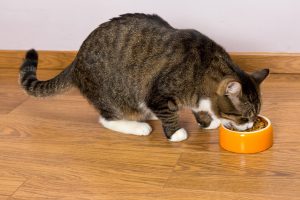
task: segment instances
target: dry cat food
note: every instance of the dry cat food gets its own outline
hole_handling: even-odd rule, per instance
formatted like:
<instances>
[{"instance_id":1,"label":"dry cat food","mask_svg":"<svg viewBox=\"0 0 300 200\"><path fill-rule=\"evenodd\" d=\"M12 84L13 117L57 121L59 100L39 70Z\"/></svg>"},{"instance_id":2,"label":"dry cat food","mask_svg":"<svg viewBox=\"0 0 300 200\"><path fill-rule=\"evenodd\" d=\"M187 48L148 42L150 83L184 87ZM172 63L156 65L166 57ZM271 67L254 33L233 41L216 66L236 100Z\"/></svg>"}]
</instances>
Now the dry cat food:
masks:
<instances>
[{"instance_id":1,"label":"dry cat food","mask_svg":"<svg viewBox=\"0 0 300 200\"><path fill-rule=\"evenodd\" d=\"M259 130L265 128L267 125L267 121L266 121L262 118L261 117L257 117L256 121L254 123L253 127L239 132L250 132ZM240 131L236 129L233 127L230 129L234 131Z\"/></svg>"}]
</instances>

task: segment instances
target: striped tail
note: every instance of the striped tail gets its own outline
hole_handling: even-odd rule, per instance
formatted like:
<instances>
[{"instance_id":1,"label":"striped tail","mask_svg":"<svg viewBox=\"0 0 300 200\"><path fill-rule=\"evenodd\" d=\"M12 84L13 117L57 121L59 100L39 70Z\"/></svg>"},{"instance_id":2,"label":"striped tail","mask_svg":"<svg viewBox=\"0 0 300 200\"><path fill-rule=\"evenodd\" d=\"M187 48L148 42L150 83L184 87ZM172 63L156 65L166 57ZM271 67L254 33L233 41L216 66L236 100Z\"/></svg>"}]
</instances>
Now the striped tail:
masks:
<instances>
[{"instance_id":1,"label":"striped tail","mask_svg":"<svg viewBox=\"0 0 300 200\"><path fill-rule=\"evenodd\" d=\"M23 63L20 68L19 79L20 83L22 87L26 92L28 94L37 97L45 97L50 96L64 92L72 86L72 79L71 75L72 69L72 64L55 77L49 80L45 81L39 81L36 76L36 72L38 63L38 55L37 53L33 48L26 53L26 56Z\"/></svg>"}]
</instances>

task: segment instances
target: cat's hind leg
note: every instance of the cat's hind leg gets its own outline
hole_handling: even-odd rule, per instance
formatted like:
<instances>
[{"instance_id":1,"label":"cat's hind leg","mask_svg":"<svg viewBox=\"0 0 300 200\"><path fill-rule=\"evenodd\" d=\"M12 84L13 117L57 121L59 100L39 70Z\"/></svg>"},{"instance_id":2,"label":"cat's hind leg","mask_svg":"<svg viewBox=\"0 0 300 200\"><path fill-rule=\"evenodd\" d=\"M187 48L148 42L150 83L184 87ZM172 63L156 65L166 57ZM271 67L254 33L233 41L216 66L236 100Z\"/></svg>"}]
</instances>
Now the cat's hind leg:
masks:
<instances>
[{"instance_id":1,"label":"cat's hind leg","mask_svg":"<svg viewBox=\"0 0 300 200\"><path fill-rule=\"evenodd\" d=\"M115 131L127 134L140 135L148 135L151 133L152 129L151 127L148 123L135 121L123 120L119 120L105 119L104 117L100 116L99 121L105 128Z\"/></svg>"},{"instance_id":2,"label":"cat's hind leg","mask_svg":"<svg viewBox=\"0 0 300 200\"><path fill-rule=\"evenodd\" d=\"M135 109L130 107L123 104L121 108L117 108L113 106L111 106L107 101L106 103L100 102L94 102L95 107L99 110L100 114L99 121L105 128L122 133L128 134L139 135L148 135L150 134L152 130L151 126L147 123L145 122L141 122L137 121L139 117L138 116L138 110ZM127 112L125 113L122 111L126 110Z\"/></svg>"}]
</instances>

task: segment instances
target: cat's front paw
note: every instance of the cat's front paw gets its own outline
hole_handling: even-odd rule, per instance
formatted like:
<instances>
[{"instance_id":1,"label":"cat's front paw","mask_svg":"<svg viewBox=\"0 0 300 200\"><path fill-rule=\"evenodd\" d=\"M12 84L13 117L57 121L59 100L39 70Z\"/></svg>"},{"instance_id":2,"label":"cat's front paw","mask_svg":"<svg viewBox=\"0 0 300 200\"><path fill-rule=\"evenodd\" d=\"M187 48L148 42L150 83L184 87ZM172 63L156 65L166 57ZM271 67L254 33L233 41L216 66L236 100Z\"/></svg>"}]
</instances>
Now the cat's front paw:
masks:
<instances>
[{"instance_id":1,"label":"cat's front paw","mask_svg":"<svg viewBox=\"0 0 300 200\"><path fill-rule=\"evenodd\" d=\"M168 140L174 142L179 142L187 139L188 135L185 129L183 128L182 128L178 130L171 136L172 137Z\"/></svg>"}]
</instances>

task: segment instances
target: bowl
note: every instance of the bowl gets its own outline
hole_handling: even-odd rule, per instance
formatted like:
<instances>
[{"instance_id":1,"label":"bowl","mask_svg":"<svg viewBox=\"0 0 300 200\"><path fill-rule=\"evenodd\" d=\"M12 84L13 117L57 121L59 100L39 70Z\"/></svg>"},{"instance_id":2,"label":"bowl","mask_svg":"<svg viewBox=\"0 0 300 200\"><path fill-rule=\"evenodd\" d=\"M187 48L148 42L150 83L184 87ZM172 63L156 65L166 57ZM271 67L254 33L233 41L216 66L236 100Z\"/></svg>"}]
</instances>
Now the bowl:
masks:
<instances>
[{"instance_id":1,"label":"bowl","mask_svg":"<svg viewBox=\"0 0 300 200\"><path fill-rule=\"evenodd\" d=\"M220 145L222 148L231 152L240 153L257 153L265 150L271 147L273 143L273 131L271 122L267 117L259 115L260 116L257 116L261 118L267 122L267 126L261 129L255 131L245 132L231 130L221 125L219 129L219 141Z\"/></svg>"}]
</instances>

